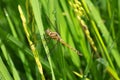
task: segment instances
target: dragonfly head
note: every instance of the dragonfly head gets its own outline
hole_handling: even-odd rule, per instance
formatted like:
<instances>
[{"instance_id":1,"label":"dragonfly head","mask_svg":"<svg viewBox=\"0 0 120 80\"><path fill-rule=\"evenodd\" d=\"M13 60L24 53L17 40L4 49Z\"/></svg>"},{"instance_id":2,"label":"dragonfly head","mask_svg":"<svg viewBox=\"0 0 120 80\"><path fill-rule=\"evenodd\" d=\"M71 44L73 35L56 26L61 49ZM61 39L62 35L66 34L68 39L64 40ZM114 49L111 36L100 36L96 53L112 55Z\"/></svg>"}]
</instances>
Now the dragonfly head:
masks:
<instances>
[{"instance_id":1,"label":"dragonfly head","mask_svg":"<svg viewBox=\"0 0 120 80\"><path fill-rule=\"evenodd\" d=\"M50 29L47 29L46 32L47 36L48 35L51 33Z\"/></svg>"}]
</instances>

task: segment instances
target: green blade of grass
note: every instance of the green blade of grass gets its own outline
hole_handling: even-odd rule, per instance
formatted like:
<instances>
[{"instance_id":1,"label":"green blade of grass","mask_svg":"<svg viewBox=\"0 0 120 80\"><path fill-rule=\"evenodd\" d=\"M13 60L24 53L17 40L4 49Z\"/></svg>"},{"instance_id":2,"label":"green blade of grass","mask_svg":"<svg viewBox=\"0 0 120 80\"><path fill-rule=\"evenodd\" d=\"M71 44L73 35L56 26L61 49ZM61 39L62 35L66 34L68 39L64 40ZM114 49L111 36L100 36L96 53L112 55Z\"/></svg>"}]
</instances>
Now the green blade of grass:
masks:
<instances>
[{"instance_id":1,"label":"green blade of grass","mask_svg":"<svg viewBox=\"0 0 120 80\"><path fill-rule=\"evenodd\" d=\"M11 70L11 72L14 78L14 80L20 80L20 77L16 68L15 67L15 66L9 54L11 53L8 53L6 47L2 42L3 41L0 41L1 43L1 49L6 61L7 61L7 63L9 66Z\"/></svg>"},{"instance_id":2,"label":"green blade of grass","mask_svg":"<svg viewBox=\"0 0 120 80\"><path fill-rule=\"evenodd\" d=\"M3 62L1 56L0 57L0 80L12 80L12 77L11 77L9 72L8 72L7 68Z\"/></svg>"},{"instance_id":3,"label":"green blade of grass","mask_svg":"<svg viewBox=\"0 0 120 80\"><path fill-rule=\"evenodd\" d=\"M33 80L30 73L30 69L28 65L28 61L27 63L24 53L18 48L18 50L19 56L21 60L23 63L23 64L27 64L25 65L24 66L24 67L27 77L28 80ZM7 18L8 22L10 26L11 31L13 35L16 39L19 39L15 29L11 20L6 10L4 9L5 14ZM27 68L26 69L26 67L27 67Z\"/></svg>"},{"instance_id":4,"label":"green blade of grass","mask_svg":"<svg viewBox=\"0 0 120 80\"><path fill-rule=\"evenodd\" d=\"M55 80L55 77L52 65L51 57L49 56L50 54L50 52L45 39L44 40L44 36L45 34L44 29L41 18L41 8L39 3L38 0L31 0L31 4L32 4L33 11L37 25L39 32L39 36L40 34L41 38L45 51L50 65L52 76L52 80Z\"/></svg>"},{"instance_id":5,"label":"green blade of grass","mask_svg":"<svg viewBox=\"0 0 120 80\"><path fill-rule=\"evenodd\" d=\"M33 58L32 52L31 51L27 46L17 39L15 38L10 34L5 31L6 30L1 29L1 26L0 29L0 34L3 34L1 35L0 35L0 39L1 37L2 41L6 41L6 39L8 43L12 43L13 44L21 50L23 51L21 52L23 52L31 58ZM42 64L49 69L50 69L48 63L41 57ZM12 46L11 45L11 47L12 47Z\"/></svg>"},{"instance_id":6,"label":"green blade of grass","mask_svg":"<svg viewBox=\"0 0 120 80\"><path fill-rule=\"evenodd\" d=\"M69 13L68 9L66 5L66 2L65 1L61 1L61 4L65 14L67 15L65 15L67 22L68 26L69 24L69 28L66 28L70 30L71 31L69 31L73 39L73 40L77 40L80 44L80 46L78 46L82 49L81 53L83 53L86 59L87 63L89 63L90 59L89 51L87 49L84 35L81 30L80 28L78 29L77 29L74 27L80 27L79 24L77 23L73 23L71 16ZM80 40L78 37L79 35L81 38ZM78 24L77 26L76 26L73 24ZM77 33L78 32L80 33Z\"/></svg>"},{"instance_id":7,"label":"green blade of grass","mask_svg":"<svg viewBox=\"0 0 120 80\"><path fill-rule=\"evenodd\" d=\"M116 80L120 80L120 78L119 78L117 73L108 65L107 61L103 60L105 59L100 58L96 60L101 63L101 64L105 66L105 70L107 70L107 71L111 76L112 74L112 77Z\"/></svg>"},{"instance_id":8,"label":"green blade of grass","mask_svg":"<svg viewBox=\"0 0 120 80\"><path fill-rule=\"evenodd\" d=\"M90 1L85 1L87 5L88 6L91 13L92 18L93 18L101 32L104 36L103 36L106 42L108 47L110 46L111 43L112 45L113 41L110 35L108 30L107 30L105 25L103 23L99 13ZM119 53L116 48L116 46L114 46L111 50L112 55L113 55L116 62L119 67L120 67L119 58L120 57ZM102 45L104 48L106 56L112 68L115 69L113 64L111 60L108 52L104 45ZM103 41L102 43L104 43ZM115 53L117 54L114 54Z\"/></svg>"}]
</instances>

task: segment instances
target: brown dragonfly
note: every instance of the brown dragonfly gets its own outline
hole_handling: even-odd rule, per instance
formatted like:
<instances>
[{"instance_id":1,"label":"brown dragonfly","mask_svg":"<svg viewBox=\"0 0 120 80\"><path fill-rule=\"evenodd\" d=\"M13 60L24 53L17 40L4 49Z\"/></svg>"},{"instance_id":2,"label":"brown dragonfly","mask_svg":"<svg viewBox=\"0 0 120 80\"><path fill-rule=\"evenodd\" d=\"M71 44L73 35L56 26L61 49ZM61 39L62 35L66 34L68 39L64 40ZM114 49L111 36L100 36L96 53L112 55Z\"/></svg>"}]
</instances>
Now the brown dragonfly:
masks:
<instances>
[{"instance_id":1,"label":"brown dragonfly","mask_svg":"<svg viewBox=\"0 0 120 80\"><path fill-rule=\"evenodd\" d=\"M58 41L62 44L70 49L71 49L79 55L82 56L82 54L77 50L66 43L64 41L59 35L57 32L53 32L49 29L47 29L46 32L47 35L51 38Z\"/></svg>"}]
</instances>

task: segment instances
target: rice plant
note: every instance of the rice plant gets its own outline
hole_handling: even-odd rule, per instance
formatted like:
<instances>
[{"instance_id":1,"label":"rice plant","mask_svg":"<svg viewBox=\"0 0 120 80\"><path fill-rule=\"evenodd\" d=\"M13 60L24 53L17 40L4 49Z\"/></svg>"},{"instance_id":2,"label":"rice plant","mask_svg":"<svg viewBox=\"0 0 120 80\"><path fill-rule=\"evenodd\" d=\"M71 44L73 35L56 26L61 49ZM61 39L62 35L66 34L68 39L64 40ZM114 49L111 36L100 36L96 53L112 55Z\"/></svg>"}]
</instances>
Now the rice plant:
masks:
<instances>
[{"instance_id":1,"label":"rice plant","mask_svg":"<svg viewBox=\"0 0 120 80\"><path fill-rule=\"evenodd\" d=\"M120 80L120 56L119 51L120 47L119 43L120 35L119 37L120 15L120 0L0 0L0 80Z\"/></svg>"}]
</instances>

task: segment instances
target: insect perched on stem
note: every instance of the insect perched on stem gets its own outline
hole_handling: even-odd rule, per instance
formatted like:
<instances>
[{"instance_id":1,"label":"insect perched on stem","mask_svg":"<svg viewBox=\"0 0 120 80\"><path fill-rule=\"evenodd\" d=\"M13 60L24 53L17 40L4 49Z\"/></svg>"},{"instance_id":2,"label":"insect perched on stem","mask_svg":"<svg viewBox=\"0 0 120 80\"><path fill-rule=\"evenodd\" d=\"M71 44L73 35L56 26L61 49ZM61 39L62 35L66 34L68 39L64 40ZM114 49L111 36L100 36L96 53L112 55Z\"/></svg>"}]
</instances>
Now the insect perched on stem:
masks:
<instances>
[{"instance_id":1,"label":"insect perched on stem","mask_svg":"<svg viewBox=\"0 0 120 80\"><path fill-rule=\"evenodd\" d=\"M77 53L78 55L82 56L82 54L77 50L69 45L63 41L63 40L59 35L57 32L53 32L49 30L51 29L47 29L46 32L47 35L51 38L58 41L64 45L65 46L71 49Z\"/></svg>"}]
</instances>

